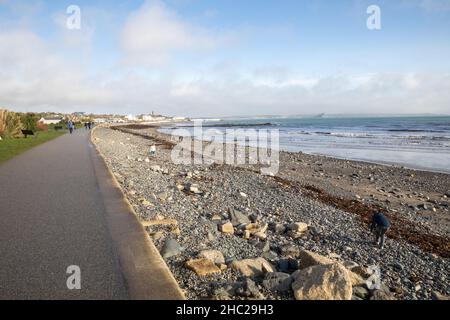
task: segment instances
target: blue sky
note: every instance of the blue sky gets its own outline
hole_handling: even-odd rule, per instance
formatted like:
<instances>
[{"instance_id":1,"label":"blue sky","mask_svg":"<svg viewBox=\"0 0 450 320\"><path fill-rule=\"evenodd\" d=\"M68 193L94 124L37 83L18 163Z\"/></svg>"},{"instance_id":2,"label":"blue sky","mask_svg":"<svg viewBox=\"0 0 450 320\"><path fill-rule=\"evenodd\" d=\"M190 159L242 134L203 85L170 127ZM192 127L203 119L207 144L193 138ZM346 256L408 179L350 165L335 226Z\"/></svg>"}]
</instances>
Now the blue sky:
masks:
<instances>
[{"instance_id":1,"label":"blue sky","mask_svg":"<svg viewBox=\"0 0 450 320\"><path fill-rule=\"evenodd\" d=\"M229 115L327 113L450 113L450 0L418 0L380 1L350 0L334 1L326 0L236 1L214 0L84 1L26 1L0 0L0 73L6 84L0 88L0 106L23 111L53 110L58 111L84 110L88 112L142 113L154 110L175 115L210 116ZM81 30L68 30L65 25L67 17L66 9L71 4L81 8ZM367 7L374 4L381 8L381 30L370 30L366 27Z\"/></svg>"}]
</instances>

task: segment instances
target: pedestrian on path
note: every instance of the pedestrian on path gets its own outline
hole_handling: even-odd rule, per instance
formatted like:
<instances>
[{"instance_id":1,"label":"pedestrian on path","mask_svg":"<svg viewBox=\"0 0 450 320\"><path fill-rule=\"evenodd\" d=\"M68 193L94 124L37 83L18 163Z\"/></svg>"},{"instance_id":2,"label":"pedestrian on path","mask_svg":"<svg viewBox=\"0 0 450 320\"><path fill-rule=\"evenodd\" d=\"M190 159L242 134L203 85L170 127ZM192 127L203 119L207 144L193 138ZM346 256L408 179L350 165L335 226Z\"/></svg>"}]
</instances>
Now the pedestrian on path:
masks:
<instances>
[{"instance_id":1,"label":"pedestrian on path","mask_svg":"<svg viewBox=\"0 0 450 320\"><path fill-rule=\"evenodd\" d=\"M68 126L67 124L70 134L72 134L74 129L74 125L72 121L70 120L69 119Z\"/></svg>"}]
</instances>

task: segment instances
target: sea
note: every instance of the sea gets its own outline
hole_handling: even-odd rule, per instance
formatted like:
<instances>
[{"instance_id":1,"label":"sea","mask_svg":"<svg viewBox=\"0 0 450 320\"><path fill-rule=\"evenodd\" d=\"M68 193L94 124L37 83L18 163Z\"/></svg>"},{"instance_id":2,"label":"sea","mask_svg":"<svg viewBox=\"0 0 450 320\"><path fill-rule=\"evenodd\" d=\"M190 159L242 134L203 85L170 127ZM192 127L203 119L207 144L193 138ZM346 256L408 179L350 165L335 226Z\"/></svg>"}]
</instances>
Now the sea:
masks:
<instances>
[{"instance_id":1,"label":"sea","mask_svg":"<svg viewBox=\"0 0 450 320\"><path fill-rule=\"evenodd\" d=\"M211 140L210 132L216 134L225 133L227 129L234 129L279 130L279 149L285 151L296 152L333 157L341 159L355 160L381 164L402 166L409 168L429 171L450 173L450 116L321 116L304 117L261 117L216 119L200 119L203 127L203 132L210 133L195 137L198 139ZM192 123L181 123L175 127L171 126L162 128L161 132L172 133L174 129L181 127L193 134L194 130Z\"/></svg>"}]
</instances>

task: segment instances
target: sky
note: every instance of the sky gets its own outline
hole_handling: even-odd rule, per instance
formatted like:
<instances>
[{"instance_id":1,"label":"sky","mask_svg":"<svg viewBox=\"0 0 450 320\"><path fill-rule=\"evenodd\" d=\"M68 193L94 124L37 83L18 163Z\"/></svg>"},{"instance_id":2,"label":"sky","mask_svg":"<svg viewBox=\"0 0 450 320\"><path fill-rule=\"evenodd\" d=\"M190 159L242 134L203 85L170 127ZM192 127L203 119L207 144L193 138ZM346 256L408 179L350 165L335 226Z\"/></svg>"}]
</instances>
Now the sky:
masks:
<instances>
[{"instance_id":1,"label":"sky","mask_svg":"<svg viewBox=\"0 0 450 320\"><path fill-rule=\"evenodd\" d=\"M156 112L168 115L200 117L268 115L331 114L374 114L378 113L409 114L421 113L450 114L450 0L309 0L246 0L240 1L216 0L64 1L0 0L0 107L20 111L40 111L133 114ZM373 14L366 11L371 4L380 7L381 30L370 30L366 22ZM80 9L80 28L68 28L66 23L75 21L73 11L66 12L72 4Z\"/></svg>"}]
</instances>

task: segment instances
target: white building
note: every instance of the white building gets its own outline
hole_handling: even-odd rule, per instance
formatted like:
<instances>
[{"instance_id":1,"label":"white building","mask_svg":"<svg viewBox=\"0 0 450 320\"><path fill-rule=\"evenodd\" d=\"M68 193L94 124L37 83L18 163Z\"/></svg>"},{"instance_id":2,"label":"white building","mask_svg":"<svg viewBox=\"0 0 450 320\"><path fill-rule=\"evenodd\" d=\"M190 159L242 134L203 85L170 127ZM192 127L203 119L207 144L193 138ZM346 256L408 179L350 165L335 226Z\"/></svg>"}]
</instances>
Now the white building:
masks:
<instances>
[{"instance_id":1,"label":"white building","mask_svg":"<svg viewBox=\"0 0 450 320\"><path fill-rule=\"evenodd\" d=\"M139 119L135 116L130 114L131 115L127 115L126 118L125 116L126 120L131 121L136 121Z\"/></svg>"},{"instance_id":2,"label":"white building","mask_svg":"<svg viewBox=\"0 0 450 320\"><path fill-rule=\"evenodd\" d=\"M155 118L151 115L142 115L141 119L144 121L153 121Z\"/></svg>"},{"instance_id":3,"label":"white building","mask_svg":"<svg viewBox=\"0 0 450 320\"><path fill-rule=\"evenodd\" d=\"M61 122L62 120L62 118L50 118L52 117L46 118L42 117L39 121L39 122L47 125L52 124L57 124Z\"/></svg>"}]
</instances>

